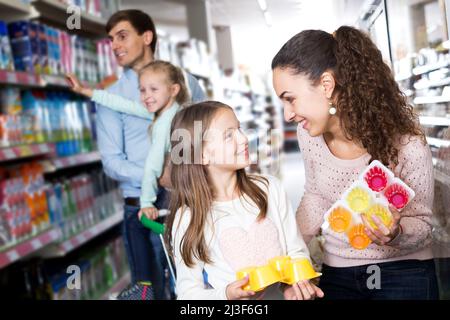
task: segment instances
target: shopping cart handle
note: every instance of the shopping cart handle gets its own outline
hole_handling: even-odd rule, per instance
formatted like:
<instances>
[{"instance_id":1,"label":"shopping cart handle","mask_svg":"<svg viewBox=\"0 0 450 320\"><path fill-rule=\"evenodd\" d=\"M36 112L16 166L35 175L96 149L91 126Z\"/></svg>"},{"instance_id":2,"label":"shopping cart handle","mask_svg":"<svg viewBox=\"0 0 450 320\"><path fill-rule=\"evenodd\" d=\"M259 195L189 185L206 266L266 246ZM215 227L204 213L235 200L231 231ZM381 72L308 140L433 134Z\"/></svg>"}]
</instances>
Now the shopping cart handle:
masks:
<instances>
[{"instance_id":1,"label":"shopping cart handle","mask_svg":"<svg viewBox=\"0 0 450 320\"><path fill-rule=\"evenodd\" d=\"M165 229L164 225L148 218L144 215L142 215L141 219L141 223L147 228L158 234L163 234Z\"/></svg>"}]
</instances>

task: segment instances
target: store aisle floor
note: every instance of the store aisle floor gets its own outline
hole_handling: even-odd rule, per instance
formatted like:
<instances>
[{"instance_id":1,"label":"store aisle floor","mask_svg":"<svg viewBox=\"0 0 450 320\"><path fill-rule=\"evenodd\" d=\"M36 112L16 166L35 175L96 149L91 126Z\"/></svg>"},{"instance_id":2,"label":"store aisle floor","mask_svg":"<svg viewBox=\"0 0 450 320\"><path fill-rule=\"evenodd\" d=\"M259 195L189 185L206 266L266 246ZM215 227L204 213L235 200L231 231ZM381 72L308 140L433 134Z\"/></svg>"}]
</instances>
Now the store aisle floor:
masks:
<instances>
[{"instance_id":1,"label":"store aisle floor","mask_svg":"<svg viewBox=\"0 0 450 320\"><path fill-rule=\"evenodd\" d=\"M297 207L304 192L305 176L304 165L303 160L299 152L295 152L291 153L287 153L283 154L282 162L281 167L281 177L283 185L288 194L289 200L290 200L294 210L295 211Z\"/></svg>"}]
</instances>

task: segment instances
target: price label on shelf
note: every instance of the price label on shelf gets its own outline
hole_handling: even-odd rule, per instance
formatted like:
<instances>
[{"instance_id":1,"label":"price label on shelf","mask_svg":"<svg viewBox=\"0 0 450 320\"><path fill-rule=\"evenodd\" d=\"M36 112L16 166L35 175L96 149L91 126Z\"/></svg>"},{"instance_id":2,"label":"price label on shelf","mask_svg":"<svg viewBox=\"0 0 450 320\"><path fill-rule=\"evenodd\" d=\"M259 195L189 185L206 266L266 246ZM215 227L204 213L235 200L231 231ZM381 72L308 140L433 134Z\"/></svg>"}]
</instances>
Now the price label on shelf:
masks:
<instances>
[{"instance_id":1,"label":"price label on shelf","mask_svg":"<svg viewBox=\"0 0 450 320\"><path fill-rule=\"evenodd\" d=\"M63 243L62 246L64 251L67 252L71 250L72 250L73 246L71 242L69 241L67 241Z\"/></svg>"},{"instance_id":2,"label":"price label on shelf","mask_svg":"<svg viewBox=\"0 0 450 320\"><path fill-rule=\"evenodd\" d=\"M7 253L8 258L10 261L11 262L18 260L20 257L20 256L16 250L12 250Z\"/></svg>"},{"instance_id":3,"label":"price label on shelf","mask_svg":"<svg viewBox=\"0 0 450 320\"><path fill-rule=\"evenodd\" d=\"M17 157L17 156L13 149L12 148L8 148L8 149L3 150L3 154L5 159L12 159Z\"/></svg>"},{"instance_id":4,"label":"price label on shelf","mask_svg":"<svg viewBox=\"0 0 450 320\"><path fill-rule=\"evenodd\" d=\"M32 154L33 153L30 147L31 146L22 146L20 149L20 155L23 156L28 156Z\"/></svg>"},{"instance_id":5,"label":"price label on shelf","mask_svg":"<svg viewBox=\"0 0 450 320\"><path fill-rule=\"evenodd\" d=\"M54 162L54 166L59 169L59 168L63 167L63 164L61 160L55 160Z\"/></svg>"},{"instance_id":6,"label":"price label on shelf","mask_svg":"<svg viewBox=\"0 0 450 320\"><path fill-rule=\"evenodd\" d=\"M31 245L34 251L35 250L36 250L42 247L42 243L41 243L40 239L35 239L31 241Z\"/></svg>"},{"instance_id":7,"label":"price label on shelf","mask_svg":"<svg viewBox=\"0 0 450 320\"><path fill-rule=\"evenodd\" d=\"M27 74L27 84L29 84L33 85L37 84L35 76L31 74Z\"/></svg>"},{"instance_id":8,"label":"price label on shelf","mask_svg":"<svg viewBox=\"0 0 450 320\"><path fill-rule=\"evenodd\" d=\"M77 159L76 157L72 157L67 160L69 166L75 165L77 163Z\"/></svg>"},{"instance_id":9,"label":"price label on shelf","mask_svg":"<svg viewBox=\"0 0 450 320\"><path fill-rule=\"evenodd\" d=\"M84 243L86 240L86 238L83 232L81 235L80 233L77 237L76 235L76 239L80 245L81 244Z\"/></svg>"},{"instance_id":10,"label":"price label on shelf","mask_svg":"<svg viewBox=\"0 0 450 320\"><path fill-rule=\"evenodd\" d=\"M41 144L39 148L41 153L46 153L50 151L49 145L47 144Z\"/></svg>"},{"instance_id":11,"label":"price label on shelf","mask_svg":"<svg viewBox=\"0 0 450 320\"><path fill-rule=\"evenodd\" d=\"M17 78L17 74L13 72L7 72L6 75L6 81L9 83L16 83L18 82Z\"/></svg>"}]
</instances>

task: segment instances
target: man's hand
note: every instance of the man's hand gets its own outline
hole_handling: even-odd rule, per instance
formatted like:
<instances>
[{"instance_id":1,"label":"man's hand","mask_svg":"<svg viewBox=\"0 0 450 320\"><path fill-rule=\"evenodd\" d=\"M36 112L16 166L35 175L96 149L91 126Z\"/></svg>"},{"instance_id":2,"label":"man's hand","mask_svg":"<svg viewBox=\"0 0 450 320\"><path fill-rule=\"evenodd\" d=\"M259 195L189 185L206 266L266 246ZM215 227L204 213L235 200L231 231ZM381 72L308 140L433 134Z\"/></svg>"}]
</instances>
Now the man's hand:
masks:
<instances>
[{"instance_id":1,"label":"man's hand","mask_svg":"<svg viewBox=\"0 0 450 320\"><path fill-rule=\"evenodd\" d=\"M138 213L138 217L140 221L142 217L142 215L145 215L148 219L155 220L158 218L159 214L158 209L153 207L149 207L145 208L141 208L141 209Z\"/></svg>"}]
</instances>

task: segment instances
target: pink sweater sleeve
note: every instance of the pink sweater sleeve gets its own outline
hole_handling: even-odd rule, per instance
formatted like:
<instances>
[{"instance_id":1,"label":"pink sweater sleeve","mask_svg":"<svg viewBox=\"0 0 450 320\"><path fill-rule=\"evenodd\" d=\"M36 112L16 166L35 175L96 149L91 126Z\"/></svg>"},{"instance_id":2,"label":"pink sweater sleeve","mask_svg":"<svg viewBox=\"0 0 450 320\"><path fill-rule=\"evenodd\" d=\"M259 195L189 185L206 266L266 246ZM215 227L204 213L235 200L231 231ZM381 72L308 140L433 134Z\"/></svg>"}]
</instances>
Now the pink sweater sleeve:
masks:
<instances>
[{"instance_id":1,"label":"pink sweater sleeve","mask_svg":"<svg viewBox=\"0 0 450 320\"><path fill-rule=\"evenodd\" d=\"M310 157L312 148L312 142L311 137L307 136L304 131L299 130L298 135L299 145L304 162L306 179L305 186L305 190L302 198L296 212L296 221L305 243L308 244L318 233L323 222L323 215L328 209L329 205L316 187L315 184L314 164Z\"/></svg>"},{"instance_id":2,"label":"pink sweater sleeve","mask_svg":"<svg viewBox=\"0 0 450 320\"><path fill-rule=\"evenodd\" d=\"M403 230L402 234L391 242L390 246L403 251L413 251L428 246L432 240L431 234L432 228L432 211L434 191L434 181L432 159L431 152L428 145L424 145L418 138L414 138L408 143L400 147L399 154L399 163L395 169L396 176L400 178L415 191L415 198L401 212L401 218L400 223Z\"/></svg>"}]
</instances>

